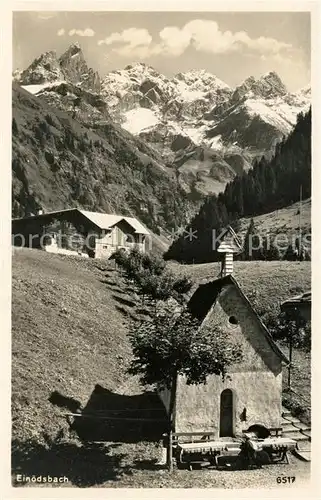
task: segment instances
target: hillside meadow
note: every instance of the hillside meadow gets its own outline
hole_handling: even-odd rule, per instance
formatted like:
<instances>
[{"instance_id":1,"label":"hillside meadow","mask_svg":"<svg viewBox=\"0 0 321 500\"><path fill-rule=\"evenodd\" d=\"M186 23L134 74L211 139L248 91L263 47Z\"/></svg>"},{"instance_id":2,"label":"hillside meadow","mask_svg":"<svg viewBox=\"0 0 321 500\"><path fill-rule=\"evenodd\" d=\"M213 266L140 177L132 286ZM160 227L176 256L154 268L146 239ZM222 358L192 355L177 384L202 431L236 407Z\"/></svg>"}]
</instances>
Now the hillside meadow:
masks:
<instances>
[{"instance_id":1,"label":"hillside meadow","mask_svg":"<svg viewBox=\"0 0 321 500\"><path fill-rule=\"evenodd\" d=\"M271 308L278 312L280 303L293 295L296 295L310 289L311 285L311 262L287 261L247 261L243 262L237 261L234 264L234 276L260 315ZM178 274L186 274L195 282L212 279L218 279L220 272L220 263L216 262L203 264L185 265L179 264L175 262L169 262L168 266L174 272Z\"/></svg>"}]
</instances>

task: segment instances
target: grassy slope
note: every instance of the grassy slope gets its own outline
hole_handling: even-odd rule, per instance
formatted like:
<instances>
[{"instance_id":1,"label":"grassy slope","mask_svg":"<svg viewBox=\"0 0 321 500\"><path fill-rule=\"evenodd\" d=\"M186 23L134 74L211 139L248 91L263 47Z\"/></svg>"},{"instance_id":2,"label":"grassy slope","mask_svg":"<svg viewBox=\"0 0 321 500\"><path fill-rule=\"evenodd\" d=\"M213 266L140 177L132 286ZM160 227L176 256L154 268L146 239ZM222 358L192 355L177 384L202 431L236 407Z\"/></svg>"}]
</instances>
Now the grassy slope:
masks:
<instances>
[{"instance_id":1,"label":"grassy slope","mask_svg":"<svg viewBox=\"0 0 321 500\"><path fill-rule=\"evenodd\" d=\"M68 433L66 421L59 417L61 410L47 401L53 391L58 391L66 397L74 398L84 406L88 401L96 384L118 393L134 394L140 392L137 383L126 375L125 369L130 359L130 347L126 337L127 322L120 310L119 296L130 298L122 280L116 271L108 271L103 262L47 254L36 250L23 249L15 251L13 262L12 357L12 405L14 449L14 471L32 474L68 475L72 484L81 486L162 487L235 487L235 480L240 488L259 485L274 487L270 471L249 471L234 477L227 472L217 474L213 473L177 471L169 478L167 472L154 470L150 460L158 457L157 443L120 443L110 442L99 445L82 446L78 439ZM307 287L309 271L307 263L288 263L280 268L278 276L288 284L281 288L271 277L272 267L254 264L255 271L249 272L249 263L237 263L235 272L245 288L260 283L260 290L267 289L278 302L289 294L289 287L294 287L299 277ZM275 475L286 473L300 478L308 475L308 464L299 464L293 458L290 466L274 466ZM180 266L181 270L192 276L195 280L212 274L212 267L208 265L198 266ZM54 438L61 430L65 431L61 439L50 445L46 444L45 433ZM275 266L274 275L278 272Z\"/></svg>"},{"instance_id":2,"label":"grassy slope","mask_svg":"<svg viewBox=\"0 0 321 500\"><path fill-rule=\"evenodd\" d=\"M58 391L68 397L73 397L85 405L96 383L108 389L115 389L125 381L124 366L130 355L130 350L126 337L126 329L123 316L116 308L117 303L112 293L106 293L106 284L102 283L105 273L97 268L97 262L57 256L38 251L25 249L16 251L13 260L12 356L12 390L13 430L15 437L25 438L45 431L52 435L61 425L61 420L56 419L57 409L47 401L52 391Z\"/></svg>"},{"instance_id":3,"label":"grassy slope","mask_svg":"<svg viewBox=\"0 0 321 500\"><path fill-rule=\"evenodd\" d=\"M252 300L259 314L262 314L267 308L278 308L280 303L291 296L310 289L311 285L311 262L269 261L271 262L256 261L240 262L238 261L234 263L234 275L239 282L246 295ZM186 274L196 281L204 279L216 279L220 271L220 263L215 262L206 264L186 265L181 265L171 261L169 265L173 271L182 274Z\"/></svg>"},{"instance_id":4,"label":"grassy slope","mask_svg":"<svg viewBox=\"0 0 321 500\"><path fill-rule=\"evenodd\" d=\"M300 216L298 212L300 203L298 202L287 207L259 216L253 217L256 229L258 233L265 236L269 234L272 235L283 233L291 236L295 234L298 234L300 221ZM302 235L311 233L311 198L302 201L301 223ZM251 218L244 218L240 220L241 225L240 230L241 235L245 233L250 223Z\"/></svg>"}]
</instances>

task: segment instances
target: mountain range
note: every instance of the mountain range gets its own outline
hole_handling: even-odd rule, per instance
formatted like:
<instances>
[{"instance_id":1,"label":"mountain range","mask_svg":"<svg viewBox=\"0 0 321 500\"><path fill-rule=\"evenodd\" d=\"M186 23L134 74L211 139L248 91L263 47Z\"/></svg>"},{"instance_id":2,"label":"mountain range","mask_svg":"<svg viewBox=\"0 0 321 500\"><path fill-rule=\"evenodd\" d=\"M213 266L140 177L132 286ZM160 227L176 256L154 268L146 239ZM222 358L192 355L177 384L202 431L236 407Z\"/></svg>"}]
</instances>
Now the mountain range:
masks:
<instances>
[{"instance_id":1,"label":"mountain range","mask_svg":"<svg viewBox=\"0 0 321 500\"><path fill-rule=\"evenodd\" d=\"M139 63L123 70L111 72L102 80L102 94L109 104L111 116L130 132L146 140L166 158L168 162L177 168L182 183L188 190L193 182L198 191L205 194L218 193L228 180L250 167L254 159L272 153L277 142L289 134L296 122L297 113L308 110L311 98L310 86L295 93L289 93L277 74L272 71L258 79L250 77L237 87L233 89L213 75L205 71L190 71L186 73L180 73L170 80L149 66Z\"/></svg>"},{"instance_id":2,"label":"mountain range","mask_svg":"<svg viewBox=\"0 0 321 500\"><path fill-rule=\"evenodd\" d=\"M233 89L214 75L203 70L192 70L169 78L146 64L138 63L113 71L102 77L87 65L79 43L71 45L59 58L55 51L46 52L36 59L23 71L17 70L12 74L15 85L13 101L20 133L26 127L36 128L37 114L32 110L38 106L42 119L50 111L50 116L57 114L58 121L68 123L70 138L78 129L95 136L88 142L107 141L110 159L116 165L109 181L119 186L123 183L122 191L126 191L127 176L121 179L117 172L116 164L123 166L120 159L111 154L116 142L128 168L132 168L131 155L135 155L139 164L144 154L143 165L152 179L156 171L177 194L175 210L171 204L165 211L185 211L187 218L197 210L206 195L220 192L236 175L248 170L256 159L262 156L271 157L277 143L290 133L296 121L297 114L310 108L311 90L309 86L294 93L288 92L280 77L274 72L270 72L257 79L251 76L240 85ZM33 155L38 147L43 158L45 152L33 143L27 128L12 151L21 159L21 149L25 140L27 150L33 148ZM63 151L57 152L57 144L51 141L46 147L50 154L59 159L58 163L64 166ZM103 205L94 196L89 205L106 210L113 202L106 193ZM169 227L169 214L164 218L151 215L152 226ZM96 166L87 159L83 161L93 177L97 176ZM158 201L154 203L153 214L160 211L161 190L158 186ZM98 182L102 191L109 192L102 177ZM134 215L143 216L134 202ZM133 167L131 176L141 177ZM27 89L29 97L22 91ZM149 165L154 165L149 173Z\"/></svg>"}]
</instances>

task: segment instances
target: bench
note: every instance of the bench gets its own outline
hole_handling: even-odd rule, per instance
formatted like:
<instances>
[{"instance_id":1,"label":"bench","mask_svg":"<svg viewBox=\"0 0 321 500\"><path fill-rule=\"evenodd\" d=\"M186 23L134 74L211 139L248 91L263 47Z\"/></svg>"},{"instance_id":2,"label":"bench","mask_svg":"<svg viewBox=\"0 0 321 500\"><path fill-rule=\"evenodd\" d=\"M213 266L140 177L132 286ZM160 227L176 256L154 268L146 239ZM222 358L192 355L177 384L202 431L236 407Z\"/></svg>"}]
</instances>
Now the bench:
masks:
<instances>
[{"instance_id":1,"label":"bench","mask_svg":"<svg viewBox=\"0 0 321 500\"><path fill-rule=\"evenodd\" d=\"M170 439L173 452L173 455L176 459L177 466L180 467L184 464L191 470L194 466L198 465L199 466L218 465L216 457L223 453L223 450L234 449L238 442L228 441L220 441L219 442L215 431L196 431L194 432L173 432L170 437L168 434L164 434L164 448L171 444L167 441Z\"/></svg>"},{"instance_id":2,"label":"bench","mask_svg":"<svg viewBox=\"0 0 321 500\"><path fill-rule=\"evenodd\" d=\"M234 457L238 456L241 450L242 439L226 440L222 438L218 439L216 433L212 431L204 432L197 432L184 432L172 433L170 437L167 434L163 435L167 438L167 445L170 445L178 466L187 465L190 470L196 465L213 465L218 466L220 457ZM270 433L270 437L265 439L256 440L252 440L253 443L257 444L259 448L267 453L271 462L282 461L289 463L287 452L296 446L295 441L287 438L282 438L282 427L273 427L268 429ZM245 434L247 431L241 431ZM170 439L170 443L168 443L168 439Z\"/></svg>"},{"instance_id":3,"label":"bench","mask_svg":"<svg viewBox=\"0 0 321 500\"><path fill-rule=\"evenodd\" d=\"M204 440L203 442L181 443L177 445L176 458L178 466L186 463L190 471L193 467L193 465L212 465L219 466L218 458L224 456L237 456L240 451L240 443L236 441L225 441L215 439L217 440Z\"/></svg>"},{"instance_id":4,"label":"bench","mask_svg":"<svg viewBox=\"0 0 321 500\"><path fill-rule=\"evenodd\" d=\"M270 457L272 462L284 462L288 464L289 462L288 456L288 452L297 448L297 444L295 440L289 438L275 437L270 437L272 438L267 438L260 443L262 446L263 450L267 452Z\"/></svg>"}]
</instances>

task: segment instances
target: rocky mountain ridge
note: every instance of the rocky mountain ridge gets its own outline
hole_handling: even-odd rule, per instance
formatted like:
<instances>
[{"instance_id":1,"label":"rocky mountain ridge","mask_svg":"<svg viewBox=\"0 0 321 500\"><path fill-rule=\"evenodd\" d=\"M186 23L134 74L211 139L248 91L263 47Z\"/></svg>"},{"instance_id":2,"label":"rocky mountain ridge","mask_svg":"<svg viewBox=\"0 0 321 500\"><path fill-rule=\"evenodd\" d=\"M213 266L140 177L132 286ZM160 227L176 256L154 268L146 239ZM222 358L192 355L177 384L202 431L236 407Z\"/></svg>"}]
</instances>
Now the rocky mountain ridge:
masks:
<instances>
[{"instance_id":1,"label":"rocky mountain ridge","mask_svg":"<svg viewBox=\"0 0 321 500\"><path fill-rule=\"evenodd\" d=\"M248 170L255 159L264 155L268 157L272 154L277 143L289 134L296 122L297 114L308 109L311 99L311 89L307 88L295 93L288 92L284 84L275 72L270 72L257 79L252 76L248 78L240 85L233 89L213 75L205 71L194 70L178 74L170 80L151 67L141 63L137 63L124 69L108 73L102 81L102 94L108 102L111 116L130 132L141 137L161 153L164 158L178 169L178 175L184 188L188 191L192 188L203 194L218 193L232 177L244 170Z\"/></svg>"},{"instance_id":2,"label":"rocky mountain ridge","mask_svg":"<svg viewBox=\"0 0 321 500\"><path fill-rule=\"evenodd\" d=\"M234 89L206 70L191 70L169 78L144 63L138 63L127 66L123 69L110 72L102 78L88 67L79 44L72 44L59 59L54 52L48 52L39 57L23 72L16 72L14 77L25 89L46 100L48 104L72 114L74 118L89 126L111 119L127 131L147 142L165 161L169 167L175 170L175 174L185 192L199 197L221 191L227 182L237 174L249 169L256 158L271 155L277 142L289 134L296 122L297 113L308 110L311 99L311 89L307 88L295 93L289 93L278 75L272 71L256 79L252 75Z\"/></svg>"},{"instance_id":3,"label":"rocky mountain ridge","mask_svg":"<svg viewBox=\"0 0 321 500\"><path fill-rule=\"evenodd\" d=\"M93 69L88 67L86 62L80 45L76 42L68 47L68 49L58 58L56 51L48 51L42 54L31 63L28 68L21 72L14 75L14 80L22 86L35 85L44 85L48 83L67 81L78 85L85 89L100 93L100 78L97 72L94 72Z\"/></svg>"}]
</instances>

